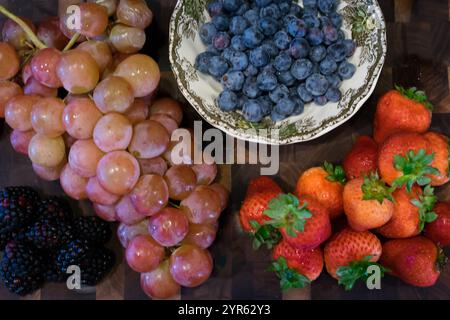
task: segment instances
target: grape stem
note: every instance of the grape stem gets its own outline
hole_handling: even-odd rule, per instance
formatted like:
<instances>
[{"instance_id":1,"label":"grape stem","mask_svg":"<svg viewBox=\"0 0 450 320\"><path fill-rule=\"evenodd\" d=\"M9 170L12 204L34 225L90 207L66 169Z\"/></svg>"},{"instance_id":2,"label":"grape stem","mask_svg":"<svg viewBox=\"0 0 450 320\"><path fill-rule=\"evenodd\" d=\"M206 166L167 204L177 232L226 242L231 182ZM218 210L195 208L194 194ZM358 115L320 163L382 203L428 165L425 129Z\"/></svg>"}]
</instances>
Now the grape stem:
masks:
<instances>
[{"instance_id":1,"label":"grape stem","mask_svg":"<svg viewBox=\"0 0 450 320\"><path fill-rule=\"evenodd\" d=\"M78 32L74 34L69 42L65 47L63 50L63 52L65 52L71 49L75 44L78 40L81 34Z\"/></svg>"},{"instance_id":2,"label":"grape stem","mask_svg":"<svg viewBox=\"0 0 450 320\"><path fill-rule=\"evenodd\" d=\"M26 23L21 19L6 9L4 6L0 5L0 13L1 13L19 25L24 31L33 43L38 49L43 49L48 47L36 36L36 35Z\"/></svg>"}]
</instances>

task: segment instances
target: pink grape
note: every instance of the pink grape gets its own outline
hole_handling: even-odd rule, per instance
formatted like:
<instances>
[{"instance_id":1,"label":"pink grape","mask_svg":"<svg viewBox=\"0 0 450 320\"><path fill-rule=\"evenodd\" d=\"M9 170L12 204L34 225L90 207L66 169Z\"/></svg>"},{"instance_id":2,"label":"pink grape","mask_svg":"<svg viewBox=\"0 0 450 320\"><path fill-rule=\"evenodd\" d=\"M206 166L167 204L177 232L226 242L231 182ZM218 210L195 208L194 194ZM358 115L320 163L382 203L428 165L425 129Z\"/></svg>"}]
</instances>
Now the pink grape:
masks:
<instances>
[{"instance_id":1,"label":"pink grape","mask_svg":"<svg viewBox=\"0 0 450 320\"><path fill-rule=\"evenodd\" d=\"M221 205L221 211L223 211L227 208L229 199L229 191L222 185L218 183L217 183L210 185L209 188L216 192L217 195L219 196Z\"/></svg>"},{"instance_id":2,"label":"pink grape","mask_svg":"<svg viewBox=\"0 0 450 320\"><path fill-rule=\"evenodd\" d=\"M108 16L112 16L116 11L117 7L117 0L89 0L86 2L91 3L96 3L106 8Z\"/></svg>"},{"instance_id":3,"label":"pink grape","mask_svg":"<svg viewBox=\"0 0 450 320\"><path fill-rule=\"evenodd\" d=\"M21 131L14 129L11 133L10 138L10 142L12 146L15 151L21 154L28 155L28 153L29 143L36 133L32 130L26 131Z\"/></svg>"},{"instance_id":4,"label":"pink grape","mask_svg":"<svg viewBox=\"0 0 450 320\"><path fill-rule=\"evenodd\" d=\"M5 107L7 102L12 98L19 95L23 94L23 91L21 87L17 84L13 82L5 80L0 80L0 118L4 118L5 114Z\"/></svg>"},{"instance_id":5,"label":"pink grape","mask_svg":"<svg viewBox=\"0 0 450 320\"><path fill-rule=\"evenodd\" d=\"M128 119L124 116L120 114L116 113L109 113L101 118L97 123L94 129L93 136L95 144L104 152L108 152L120 150L125 150L130 144L133 134L133 128L131 124Z\"/></svg>"},{"instance_id":6,"label":"pink grape","mask_svg":"<svg viewBox=\"0 0 450 320\"><path fill-rule=\"evenodd\" d=\"M82 200L87 198L86 187L89 179L83 177L79 175L71 168L68 163L62 170L60 178L60 182L61 186L66 194L70 197L77 200Z\"/></svg>"},{"instance_id":7,"label":"pink grape","mask_svg":"<svg viewBox=\"0 0 450 320\"><path fill-rule=\"evenodd\" d=\"M25 85L28 81L33 75L31 67L31 64L29 60L23 67L22 70L22 81Z\"/></svg>"},{"instance_id":8,"label":"pink grape","mask_svg":"<svg viewBox=\"0 0 450 320\"><path fill-rule=\"evenodd\" d=\"M65 131L62 120L62 117L65 106L63 100L53 97L47 97L38 100L34 104L32 108L31 115L31 121L33 128L37 133L42 134L51 138L57 137L63 134Z\"/></svg>"},{"instance_id":9,"label":"pink grape","mask_svg":"<svg viewBox=\"0 0 450 320\"><path fill-rule=\"evenodd\" d=\"M110 32L109 39L112 44L116 50L122 53L130 54L139 52L144 46L146 40L146 36L144 30L137 28L119 24L117 24L112 28Z\"/></svg>"},{"instance_id":10,"label":"pink grape","mask_svg":"<svg viewBox=\"0 0 450 320\"><path fill-rule=\"evenodd\" d=\"M160 263L164 258L165 253L164 248L154 241L151 236L147 235L140 235L133 238L126 249L125 255L129 266L136 272L149 272L157 268Z\"/></svg>"},{"instance_id":11,"label":"pink grape","mask_svg":"<svg viewBox=\"0 0 450 320\"><path fill-rule=\"evenodd\" d=\"M27 131L32 129L31 116L31 112L34 104L40 100L40 97L33 95L25 96L27 95L18 95L13 97L6 103L5 110L5 120L11 128L16 129L20 131Z\"/></svg>"},{"instance_id":12,"label":"pink grape","mask_svg":"<svg viewBox=\"0 0 450 320\"><path fill-rule=\"evenodd\" d=\"M183 164L188 165L193 165L194 163L196 153L202 155L202 151L201 146L196 144L194 138L194 134L189 129L179 128L172 133L171 141L167 150L163 155L163 157L171 166Z\"/></svg>"},{"instance_id":13,"label":"pink grape","mask_svg":"<svg viewBox=\"0 0 450 320\"><path fill-rule=\"evenodd\" d=\"M96 62L99 68L101 74L106 68L112 64L113 58L111 50L108 44L102 41L89 40L81 43L77 48L78 49L86 52L91 55L91 56Z\"/></svg>"},{"instance_id":14,"label":"pink grape","mask_svg":"<svg viewBox=\"0 0 450 320\"><path fill-rule=\"evenodd\" d=\"M149 232L156 242L163 246L167 247L171 247L176 245L184 239L188 233L189 229L189 222L187 218L181 210L169 207L166 207L150 218L149 227Z\"/></svg>"},{"instance_id":15,"label":"pink grape","mask_svg":"<svg viewBox=\"0 0 450 320\"><path fill-rule=\"evenodd\" d=\"M204 185L210 185L215 179L217 175L217 166L215 163L211 164L204 163L200 164L197 164L192 166L192 168L195 173L197 177L197 184Z\"/></svg>"},{"instance_id":16,"label":"pink grape","mask_svg":"<svg viewBox=\"0 0 450 320\"><path fill-rule=\"evenodd\" d=\"M160 114L155 114L150 117L150 119L159 123L166 129L170 136L176 129L178 129L178 126L175 120L170 117L166 115Z\"/></svg>"},{"instance_id":17,"label":"pink grape","mask_svg":"<svg viewBox=\"0 0 450 320\"><path fill-rule=\"evenodd\" d=\"M139 235L148 235L148 228L149 220L145 219L133 225L128 225L124 223L122 223L118 226L117 231L117 236L121 244L124 248L128 247L129 242L134 238Z\"/></svg>"},{"instance_id":18,"label":"pink grape","mask_svg":"<svg viewBox=\"0 0 450 320\"><path fill-rule=\"evenodd\" d=\"M59 27L60 22L58 17L48 17L40 22L37 32L38 37L47 47L54 48L61 50L65 47L69 40L62 32Z\"/></svg>"},{"instance_id":19,"label":"pink grape","mask_svg":"<svg viewBox=\"0 0 450 320\"><path fill-rule=\"evenodd\" d=\"M158 115L160 114L168 116L176 121L179 126L182 121L183 117L183 113L182 108L179 102L171 98L162 98L157 100L151 105L150 110L150 115Z\"/></svg>"},{"instance_id":20,"label":"pink grape","mask_svg":"<svg viewBox=\"0 0 450 320\"><path fill-rule=\"evenodd\" d=\"M120 63L115 70L114 75L122 77L129 82L133 89L135 97L144 97L154 92L158 87L160 79L160 72L158 64L149 56L141 54L135 54L127 58Z\"/></svg>"},{"instance_id":21,"label":"pink grape","mask_svg":"<svg viewBox=\"0 0 450 320\"><path fill-rule=\"evenodd\" d=\"M190 224L188 233L182 242L184 244L188 244L195 245L203 249L209 248L213 243L216 238L217 231L217 227L210 224Z\"/></svg>"},{"instance_id":22,"label":"pink grape","mask_svg":"<svg viewBox=\"0 0 450 320\"><path fill-rule=\"evenodd\" d=\"M14 48L9 44L4 42L0 42L0 80L8 80L12 78L19 72L20 68L20 60L18 55Z\"/></svg>"},{"instance_id":23,"label":"pink grape","mask_svg":"<svg viewBox=\"0 0 450 320\"><path fill-rule=\"evenodd\" d=\"M128 225L133 225L143 220L145 217L138 212L136 210L133 205L129 196L124 196L119 201L115 207L117 220L121 222Z\"/></svg>"},{"instance_id":24,"label":"pink grape","mask_svg":"<svg viewBox=\"0 0 450 320\"><path fill-rule=\"evenodd\" d=\"M86 189L87 195L90 200L95 203L97 203L103 205L110 205L110 206L116 203L117 203L120 198L120 197L111 193L110 193L103 188L98 181L99 180L95 177L91 177L88 182Z\"/></svg>"},{"instance_id":25,"label":"pink grape","mask_svg":"<svg viewBox=\"0 0 450 320\"><path fill-rule=\"evenodd\" d=\"M165 160L161 157L155 157L157 158L145 159L138 159L139 165L140 163L141 173L143 175L154 174L162 176L164 175L168 168L168 166Z\"/></svg>"},{"instance_id":26,"label":"pink grape","mask_svg":"<svg viewBox=\"0 0 450 320\"><path fill-rule=\"evenodd\" d=\"M163 154L167 149L169 145L169 141L170 137L166 129L162 125L155 121L147 120L134 126L134 133L129 147L129 151L138 158L154 158L159 156Z\"/></svg>"},{"instance_id":27,"label":"pink grape","mask_svg":"<svg viewBox=\"0 0 450 320\"><path fill-rule=\"evenodd\" d=\"M153 14L147 5L145 1L141 0L121 0L117 8L116 14L119 22L131 26L141 29L146 29L151 23L153 19Z\"/></svg>"},{"instance_id":28,"label":"pink grape","mask_svg":"<svg viewBox=\"0 0 450 320\"><path fill-rule=\"evenodd\" d=\"M10 19L8 19L3 23L2 33L2 37L3 41L8 43L17 50L29 49L28 44L32 42L25 32L17 23ZM19 18L24 21L30 28L34 32L36 32L36 28L32 21L24 16Z\"/></svg>"},{"instance_id":29,"label":"pink grape","mask_svg":"<svg viewBox=\"0 0 450 320\"><path fill-rule=\"evenodd\" d=\"M39 50L33 57L30 64L33 76L37 80L44 85L51 88L58 88L62 86L62 84L56 72L57 66L61 57L61 52L54 48L44 48L46 49Z\"/></svg>"},{"instance_id":30,"label":"pink grape","mask_svg":"<svg viewBox=\"0 0 450 320\"><path fill-rule=\"evenodd\" d=\"M63 169L67 163L65 159L61 164L55 167L46 167L38 165L33 163L32 165L33 169L37 176L38 176L42 179L48 181L55 181L59 180Z\"/></svg>"},{"instance_id":31,"label":"pink grape","mask_svg":"<svg viewBox=\"0 0 450 320\"><path fill-rule=\"evenodd\" d=\"M166 182L169 190L169 195L171 199L178 200L182 200L188 197L196 187L196 181L197 179L195 173L189 166L183 165L172 166L172 167L168 169L164 176Z\"/></svg>"},{"instance_id":32,"label":"pink grape","mask_svg":"<svg viewBox=\"0 0 450 320\"><path fill-rule=\"evenodd\" d=\"M140 282L142 290L152 299L166 299L173 298L179 294L181 288L179 284L175 282L170 272L169 264L169 260L165 260L154 270L150 272L141 274Z\"/></svg>"},{"instance_id":33,"label":"pink grape","mask_svg":"<svg viewBox=\"0 0 450 320\"><path fill-rule=\"evenodd\" d=\"M70 28L67 24L68 21L73 21L73 15L69 15L68 13L64 13L60 16L59 23L59 27L61 31L65 36L66 38L70 39L74 37L74 36L77 32L76 28ZM81 35L82 36L79 36L76 42L79 43L83 42L87 40L85 36Z\"/></svg>"},{"instance_id":34,"label":"pink grape","mask_svg":"<svg viewBox=\"0 0 450 320\"><path fill-rule=\"evenodd\" d=\"M213 268L213 261L209 252L194 245L184 244L173 252L170 258L170 272L176 282L185 287L196 287L204 283L211 275Z\"/></svg>"},{"instance_id":35,"label":"pink grape","mask_svg":"<svg viewBox=\"0 0 450 320\"><path fill-rule=\"evenodd\" d=\"M106 221L111 222L117 221L115 207L114 205L102 205L97 203L93 203L93 207L95 212L97 216Z\"/></svg>"},{"instance_id":36,"label":"pink grape","mask_svg":"<svg viewBox=\"0 0 450 320\"><path fill-rule=\"evenodd\" d=\"M47 137L41 134L36 134L31 140L29 144L28 154L32 162L42 166L49 167L55 167L59 165L65 158L65 146L63 138L61 136L53 138Z\"/></svg>"},{"instance_id":37,"label":"pink grape","mask_svg":"<svg viewBox=\"0 0 450 320\"><path fill-rule=\"evenodd\" d=\"M167 205L169 198L168 188L166 183L162 177L158 175L143 175L139 180L137 184L133 190L130 194L130 198L136 210L141 214L147 216L151 216L155 214Z\"/></svg>"},{"instance_id":38,"label":"pink grape","mask_svg":"<svg viewBox=\"0 0 450 320\"><path fill-rule=\"evenodd\" d=\"M133 103L128 110L127 110L124 115L128 118L132 125L142 122L147 119L149 114L149 110L148 106L144 100L140 98L136 98Z\"/></svg>"},{"instance_id":39,"label":"pink grape","mask_svg":"<svg viewBox=\"0 0 450 320\"><path fill-rule=\"evenodd\" d=\"M92 140L79 140L74 143L70 149L68 160L71 167L75 172L83 177L89 178L96 176L97 166L100 160L105 155L95 144ZM102 202L98 201L93 201L96 202Z\"/></svg>"},{"instance_id":40,"label":"pink grape","mask_svg":"<svg viewBox=\"0 0 450 320\"><path fill-rule=\"evenodd\" d=\"M27 81L23 89L25 95L38 95L44 97L57 97L59 91L55 88L50 88L42 84L37 80L33 77L31 76Z\"/></svg>"},{"instance_id":41,"label":"pink grape","mask_svg":"<svg viewBox=\"0 0 450 320\"><path fill-rule=\"evenodd\" d=\"M180 207L186 214L190 222L196 224L202 224L213 223L217 221L220 215L221 211L221 200L218 194L210 188L205 186L198 186L188 197L181 202Z\"/></svg>"},{"instance_id":42,"label":"pink grape","mask_svg":"<svg viewBox=\"0 0 450 320\"><path fill-rule=\"evenodd\" d=\"M70 136L67 132L63 134L63 139L65 143L66 147L70 149L72 146L77 140L78 139L76 139L71 136Z\"/></svg>"},{"instance_id":43,"label":"pink grape","mask_svg":"<svg viewBox=\"0 0 450 320\"><path fill-rule=\"evenodd\" d=\"M77 31L83 35L87 37L95 37L101 35L106 29L108 25L108 14L106 8L98 4L94 3L79 3L80 12L80 16L81 28Z\"/></svg>"},{"instance_id":44,"label":"pink grape","mask_svg":"<svg viewBox=\"0 0 450 320\"><path fill-rule=\"evenodd\" d=\"M133 156L127 152L123 151L115 151L105 155L98 164L97 171L97 177L101 185L109 192L118 195L124 195L132 191L138 181L140 174L139 164Z\"/></svg>"},{"instance_id":45,"label":"pink grape","mask_svg":"<svg viewBox=\"0 0 450 320\"><path fill-rule=\"evenodd\" d=\"M127 111L132 105L134 101L134 95L133 90L130 84L124 79L120 77L114 76L110 76L100 82L97 86L94 91L94 100L97 106L103 113L107 113L114 112L123 113Z\"/></svg>"},{"instance_id":46,"label":"pink grape","mask_svg":"<svg viewBox=\"0 0 450 320\"><path fill-rule=\"evenodd\" d=\"M102 116L101 112L97 108L94 102L88 98L79 98L75 97L70 100L66 99L67 104L62 115L62 119L65 130L73 137L77 139L88 139L92 138L95 126Z\"/></svg>"}]
</instances>

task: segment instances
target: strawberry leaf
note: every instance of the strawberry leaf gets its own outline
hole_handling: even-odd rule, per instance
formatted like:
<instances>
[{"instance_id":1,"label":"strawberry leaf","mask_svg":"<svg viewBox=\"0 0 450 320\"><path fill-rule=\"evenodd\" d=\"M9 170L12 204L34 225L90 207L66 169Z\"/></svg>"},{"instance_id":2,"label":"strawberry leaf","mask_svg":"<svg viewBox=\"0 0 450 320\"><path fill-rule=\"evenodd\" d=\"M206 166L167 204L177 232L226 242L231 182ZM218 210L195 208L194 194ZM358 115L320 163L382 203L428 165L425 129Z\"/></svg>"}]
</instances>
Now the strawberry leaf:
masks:
<instances>
[{"instance_id":1,"label":"strawberry leaf","mask_svg":"<svg viewBox=\"0 0 450 320\"><path fill-rule=\"evenodd\" d=\"M426 154L426 149L421 149L416 153L410 149L406 154L405 157L398 155L394 156L394 167L399 171L403 173L403 175L397 178L392 185L395 188L406 186L407 191L410 193L415 182L420 186L424 186L431 183L431 179L427 175L436 175L440 174L439 170L430 166L434 159L434 153Z\"/></svg>"},{"instance_id":2,"label":"strawberry leaf","mask_svg":"<svg viewBox=\"0 0 450 320\"><path fill-rule=\"evenodd\" d=\"M338 182L342 184L345 184L346 180L345 172L342 166L338 165L334 166L333 164L326 161L325 161L323 165L324 170L328 173L327 180L333 182Z\"/></svg>"},{"instance_id":3,"label":"strawberry leaf","mask_svg":"<svg viewBox=\"0 0 450 320\"><path fill-rule=\"evenodd\" d=\"M348 266L343 266L338 268L336 272L337 277L339 278L338 283L344 286L346 291L352 290L353 287L357 280L362 279L366 280L369 276L368 271L369 266L375 265L379 267L381 272L381 278L388 270L379 264L371 261L372 256L365 256L362 260L358 261L354 261L350 262Z\"/></svg>"},{"instance_id":4,"label":"strawberry leaf","mask_svg":"<svg viewBox=\"0 0 450 320\"><path fill-rule=\"evenodd\" d=\"M433 110L433 106L428 99L428 98L425 92L414 87L412 87L408 89L406 89L401 86L395 85L395 89L404 96L409 99L413 100L422 104L428 109L431 111Z\"/></svg>"},{"instance_id":5,"label":"strawberry leaf","mask_svg":"<svg viewBox=\"0 0 450 320\"><path fill-rule=\"evenodd\" d=\"M298 198L291 194L281 194L269 202L268 208L263 213L271 219L264 224L277 228L285 228L287 234L292 237L296 236L298 232L303 232L305 224L307 219L311 218L312 214L307 208L307 204L306 203L301 206Z\"/></svg>"},{"instance_id":6,"label":"strawberry leaf","mask_svg":"<svg viewBox=\"0 0 450 320\"><path fill-rule=\"evenodd\" d=\"M256 221L250 221L250 225L256 230L255 233L250 233L253 238L253 249L258 250L261 246L265 245L269 250L273 248L281 239L281 233L276 229L272 226L268 225L261 225Z\"/></svg>"},{"instance_id":7,"label":"strawberry leaf","mask_svg":"<svg viewBox=\"0 0 450 320\"><path fill-rule=\"evenodd\" d=\"M386 185L379 177L378 173L373 172L364 178L364 182L361 187L363 194L363 200L377 200L380 204L386 199L390 201L394 202L392 195L393 190Z\"/></svg>"},{"instance_id":8,"label":"strawberry leaf","mask_svg":"<svg viewBox=\"0 0 450 320\"><path fill-rule=\"evenodd\" d=\"M284 257L280 257L280 258L272 263L269 271L275 272L277 276L280 280L280 286L283 291L293 288L304 288L312 282L308 278L297 271L288 267L286 259Z\"/></svg>"},{"instance_id":9,"label":"strawberry leaf","mask_svg":"<svg viewBox=\"0 0 450 320\"><path fill-rule=\"evenodd\" d=\"M418 199L412 199L411 202L413 205L419 208L419 218L420 222L419 227L420 232L422 232L424 228L426 223L430 223L437 219L437 214L433 210L438 198L434 195L434 190L431 186L427 185L424 189L422 194L420 195Z\"/></svg>"}]
</instances>

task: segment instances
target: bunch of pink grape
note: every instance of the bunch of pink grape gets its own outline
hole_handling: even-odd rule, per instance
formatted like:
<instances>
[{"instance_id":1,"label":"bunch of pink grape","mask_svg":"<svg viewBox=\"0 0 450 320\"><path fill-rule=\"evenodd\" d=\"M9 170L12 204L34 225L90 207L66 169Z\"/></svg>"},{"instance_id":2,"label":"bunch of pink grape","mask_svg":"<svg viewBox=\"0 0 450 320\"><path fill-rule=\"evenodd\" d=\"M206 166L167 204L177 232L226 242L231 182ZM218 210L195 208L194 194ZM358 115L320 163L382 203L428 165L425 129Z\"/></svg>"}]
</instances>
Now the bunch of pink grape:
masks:
<instances>
[{"instance_id":1,"label":"bunch of pink grape","mask_svg":"<svg viewBox=\"0 0 450 320\"><path fill-rule=\"evenodd\" d=\"M119 236L126 249L126 258L131 268L141 273L142 288L150 297L162 299L177 295L181 286L192 287L200 285L209 278L213 268L212 258L207 249L216 237L218 218L227 205L228 191L219 184L214 184L218 168L213 162L194 164L194 143L184 141L172 142L171 136L178 131L183 115L181 104L170 98L155 99L160 79L160 68L151 57L138 53L145 44L145 30L154 16L143 0L100 0L79 4L81 28L74 30L69 29L68 16L50 18L41 22L37 29L30 20L14 16L0 5L0 11L10 17L3 27L0 45L0 114L13 130L10 137L13 149L30 157L35 174L48 181L59 181L66 194L77 200L88 199L92 201L97 215L108 221L120 221ZM171 151L182 144L190 145L182 156L183 163L179 164Z\"/></svg>"}]
</instances>

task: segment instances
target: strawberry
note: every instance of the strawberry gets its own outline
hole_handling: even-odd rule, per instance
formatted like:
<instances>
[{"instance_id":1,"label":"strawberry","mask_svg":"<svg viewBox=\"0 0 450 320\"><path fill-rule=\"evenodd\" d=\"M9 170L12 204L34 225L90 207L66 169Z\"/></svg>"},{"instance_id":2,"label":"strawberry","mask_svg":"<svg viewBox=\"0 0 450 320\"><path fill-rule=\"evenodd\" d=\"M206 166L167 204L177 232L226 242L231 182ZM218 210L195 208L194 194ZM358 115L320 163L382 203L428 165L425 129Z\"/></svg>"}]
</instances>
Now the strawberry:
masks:
<instances>
[{"instance_id":1,"label":"strawberry","mask_svg":"<svg viewBox=\"0 0 450 320\"><path fill-rule=\"evenodd\" d=\"M430 150L430 145L427 140L421 135L414 133L398 133L389 137L382 145L379 151L378 160L378 166L381 177L388 184L397 188L406 185L407 192L410 192L413 184L416 183L421 186L425 186L431 182L431 178L426 175L432 174L439 174L438 170L431 166L435 156Z\"/></svg>"},{"instance_id":2,"label":"strawberry","mask_svg":"<svg viewBox=\"0 0 450 320\"><path fill-rule=\"evenodd\" d=\"M437 281L440 275L440 269L446 261L441 249L428 238L422 236L418 236L413 238L391 240L383 244L383 253L380 262L383 266L391 270L391 274L397 276L405 282L413 286L424 287L433 286Z\"/></svg>"},{"instance_id":3,"label":"strawberry","mask_svg":"<svg viewBox=\"0 0 450 320\"><path fill-rule=\"evenodd\" d=\"M432 240L441 246L445 246L450 245L450 203L446 202L438 202L434 207L434 211L437 216L436 220L428 224L425 229L425 236Z\"/></svg>"},{"instance_id":4,"label":"strawberry","mask_svg":"<svg viewBox=\"0 0 450 320\"><path fill-rule=\"evenodd\" d=\"M431 186L440 186L450 181L450 176L449 166L450 158L450 140L445 136L438 133L432 132L428 132L423 135L425 139L429 142L430 147L430 151L435 155L431 166L437 169L439 173L435 175L428 175L431 179Z\"/></svg>"},{"instance_id":5,"label":"strawberry","mask_svg":"<svg viewBox=\"0 0 450 320\"><path fill-rule=\"evenodd\" d=\"M331 225L328 211L315 200L308 196L302 196L300 200L295 196L291 194L283 194L269 202L269 208L263 213L272 219L267 221L265 225L270 225L280 230L283 237L290 245L298 249L308 249L315 248L328 239L331 234Z\"/></svg>"},{"instance_id":6,"label":"strawberry","mask_svg":"<svg viewBox=\"0 0 450 320\"><path fill-rule=\"evenodd\" d=\"M323 167L314 167L304 172L300 177L297 183L295 192L298 197L305 195L312 197L316 200L329 211L330 217L332 219L339 217L343 212L342 194L343 190L343 186L345 183L345 174L343 168L340 166L334 166L326 161Z\"/></svg>"},{"instance_id":7,"label":"strawberry","mask_svg":"<svg viewBox=\"0 0 450 320\"><path fill-rule=\"evenodd\" d=\"M367 136L360 136L356 141L352 149L348 155L344 158L343 166L347 179L351 180L356 178L363 177L377 170L378 145L371 137Z\"/></svg>"},{"instance_id":8,"label":"strawberry","mask_svg":"<svg viewBox=\"0 0 450 320\"><path fill-rule=\"evenodd\" d=\"M425 187L424 191L415 184L412 188L411 192L407 192L405 188L403 187L394 191L392 195L394 199L394 212L391 220L386 224L378 229L378 232L386 238L407 238L415 236L421 233L426 223L433 222L436 218L436 214L432 212L436 199L433 188L429 186Z\"/></svg>"},{"instance_id":9,"label":"strawberry","mask_svg":"<svg viewBox=\"0 0 450 320\"><path fill-rule=\"evenodd\" d=\"M344 210L349 224L355 231L363 231L383 226L391 219L394 211L394 206L391 191L379 177L375 172L366 177L354 179L348 182L344 188L343 196Z\"/></svg>"},{"instance_id":10,"label":"strawberry","mask_svg":"<svg viewBox=\"0 0 450 320\"><path fill-rule=\"evenodd\" d=\"M415 88L405 89L397 85L395 90L391 90L381 97L377 105L374 123L374 138L377 143L381 143L392 134L405 131L419 133L424 133L430 128L432 113L432 106L428 101L426 94L422 91L420 91Z\"/></svg>"},{"instance_id":11,"label":"strawberry","mask_svg":"<svg viewBox=\"0 0 450 320\"><path fill-rule=\"evenodd\" d=\"M385 269L380 266L376 263L380 258L382 251L382 246L378 238L372 233L368 231L358 232L349 228L345 228L333 236L325 246L324 251L324 258L327 271L331 276L339 281L339 283L345 286L346 290L350 290L358 279L363 278L367 278L368 274L368 267L372 265L378 265L383 276Z\"/></svg>"},{"instance_id":12,"label":"strawberry","mask_svg":"<svg viewBox=\"0 0 450 320\"><path fill-rule=\"evenodd\" d=\"M280 279L280 285L283 291L290 288L303 288L319 277L323 269L323 254L320 247L313 249L298 249L291 247L284 239L280 243L275 246L272 252L272 256L274 261L270 269L275 272Z\"/></svg>"},{"instance_id":13,"label":"strawberry","mask_svg":"<svg viewBox=\"0 0 450 320\"><path fill-rule=\"evenodd\" d=\"M259 177L254 179L250 181L250 182L247 189L246 197L250 197L252 195L256 193L259 193L266 190L275 192L282 193L281 189L275 181L270 178L266 176L261 176Z\"/></svg>"}]
</instances>

